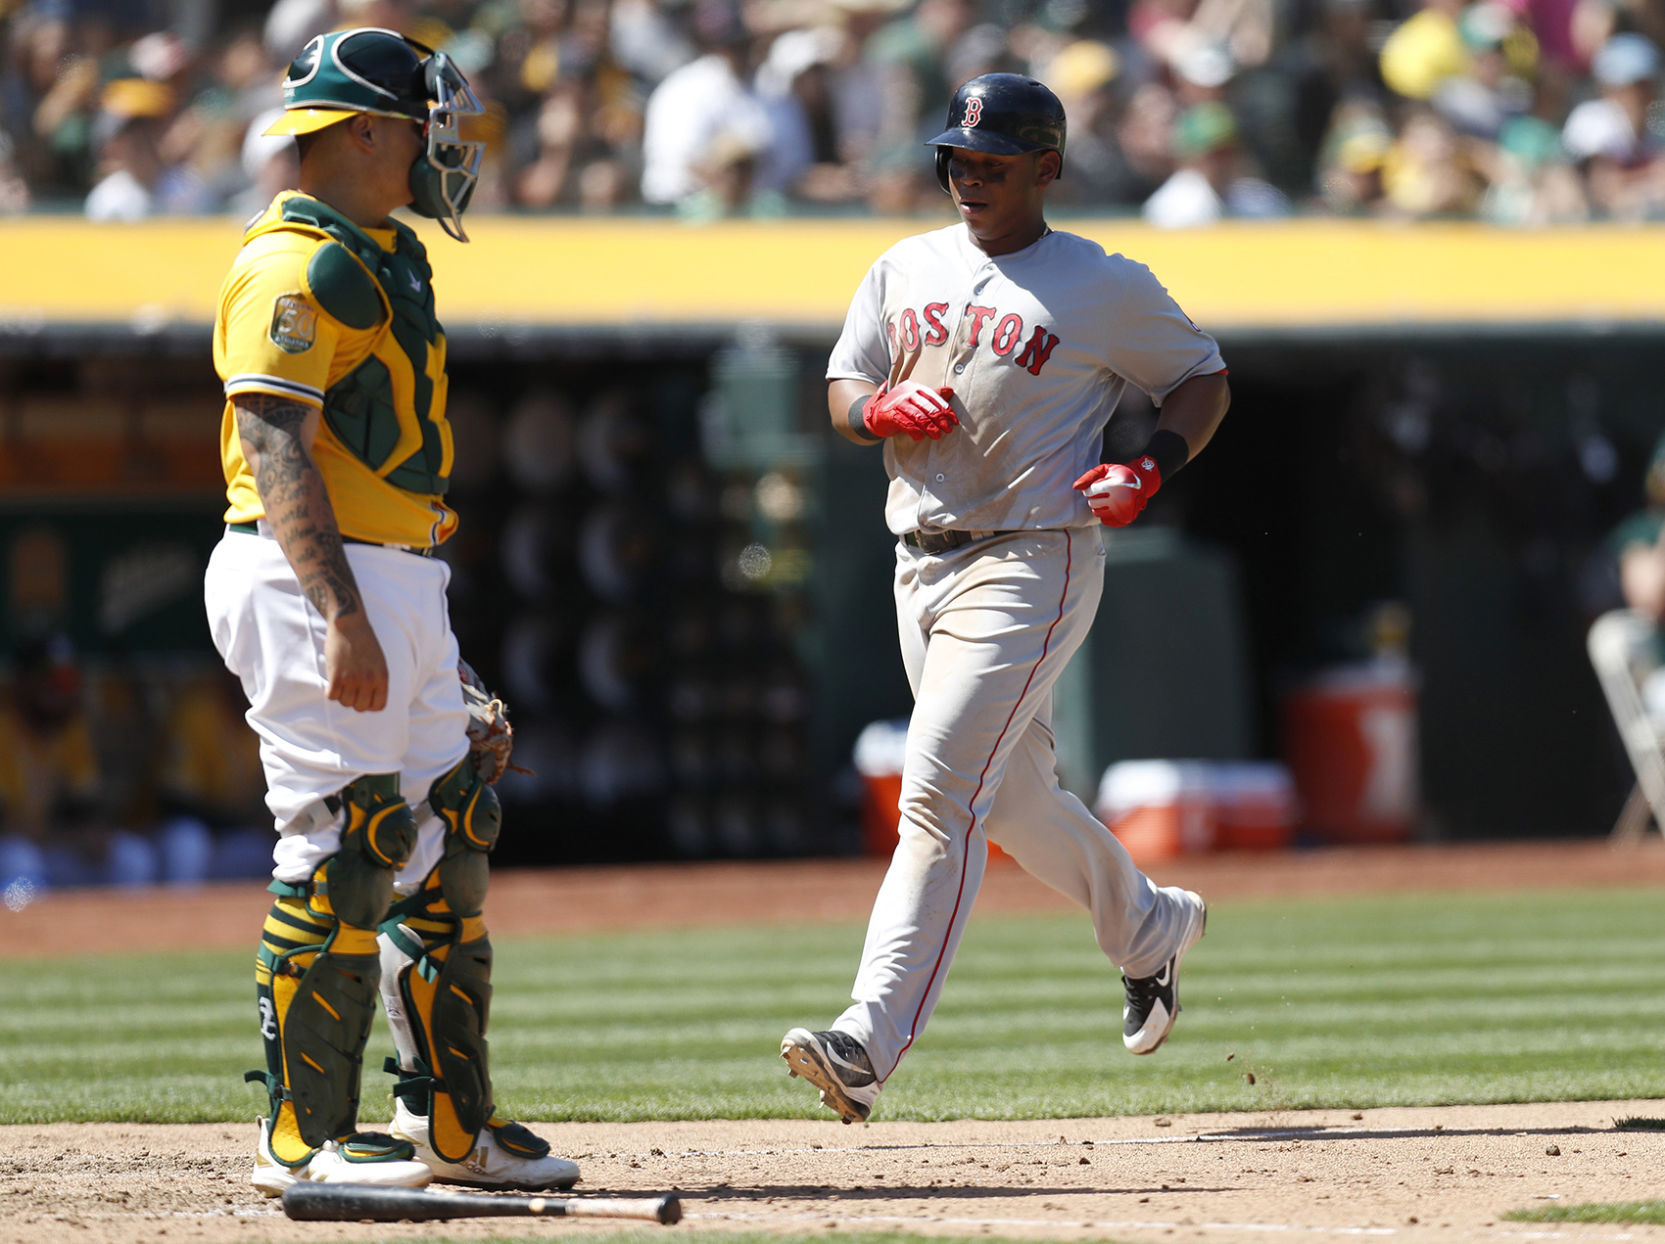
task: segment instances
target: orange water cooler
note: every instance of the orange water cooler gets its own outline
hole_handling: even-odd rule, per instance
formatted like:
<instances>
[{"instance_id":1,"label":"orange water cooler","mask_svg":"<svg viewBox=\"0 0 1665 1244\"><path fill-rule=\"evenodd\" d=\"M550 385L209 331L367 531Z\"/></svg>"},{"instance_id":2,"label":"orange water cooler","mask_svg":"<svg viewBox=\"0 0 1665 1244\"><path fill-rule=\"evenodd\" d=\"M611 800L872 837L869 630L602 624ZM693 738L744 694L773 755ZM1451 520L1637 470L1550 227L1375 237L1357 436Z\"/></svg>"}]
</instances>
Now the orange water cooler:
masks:
<instances>
[{"instance_id":1,"label":"orange water cooler","mask_svg":"<svg viewBox=\"0 0 1665 1244\"><path fill-rule=\"evenodd\" d=\"M1300 813L1291 775L1278 763L1150 760L1113 763L1102 776L1094 810L1141 866L1179 856L1226 850L1266 850L1284 848L1292 842Z\"/></svg>"},{"instance_id":2,"label":"orange water cooler","mask_svg":"<svg viewBox=\"0 0 1665 1244\"><path fill-rule=\"evenodd\" d=\"M1290 689L1282 698L1283 753L1303 806L1303 829L1316 841L1326 843L1376 843L1405 841L1414 835L1420 802L1417 716L1418 696L1415 672L1405 660L1385 659L1353 665L1334 667Z\"/></svg>"}]
</instances>

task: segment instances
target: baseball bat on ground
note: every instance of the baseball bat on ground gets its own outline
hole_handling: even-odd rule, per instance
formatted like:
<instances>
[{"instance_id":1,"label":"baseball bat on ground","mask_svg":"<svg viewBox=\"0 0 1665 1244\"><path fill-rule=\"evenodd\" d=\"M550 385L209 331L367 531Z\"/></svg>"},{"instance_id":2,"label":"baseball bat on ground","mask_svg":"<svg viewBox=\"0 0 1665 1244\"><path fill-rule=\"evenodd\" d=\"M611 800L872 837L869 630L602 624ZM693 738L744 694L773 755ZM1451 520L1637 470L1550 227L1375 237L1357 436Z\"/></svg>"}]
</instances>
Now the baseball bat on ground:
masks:
<instances>
[{"instance_id":1,"label":"baseball bat on ground","mask_svg":"<svg viewBox=\"0 0 1665 1244\"><path fill-rule=\"evenodd\" d=\"M291 1186L282 1193L282 1207L290 1219L336 1221L417 1221L499 1216L586 1217L638 1219L669 1225L681 1220L680 1200L673 1194L647 1198L562 1197L489 1194L356 1184L303 1182Z\"/></svg>"}]
</instances>

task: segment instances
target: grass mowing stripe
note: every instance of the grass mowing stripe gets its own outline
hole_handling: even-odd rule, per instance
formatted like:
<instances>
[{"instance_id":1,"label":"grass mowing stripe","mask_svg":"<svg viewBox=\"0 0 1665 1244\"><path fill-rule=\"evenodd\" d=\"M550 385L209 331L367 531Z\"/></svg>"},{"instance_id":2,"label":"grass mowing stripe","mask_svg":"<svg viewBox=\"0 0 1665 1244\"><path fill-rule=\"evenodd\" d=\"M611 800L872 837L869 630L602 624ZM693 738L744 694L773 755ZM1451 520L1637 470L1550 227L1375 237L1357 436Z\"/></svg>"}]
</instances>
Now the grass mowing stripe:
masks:
<instances>
[{"instance_id":1,"label":"grass mowing stripe","mask_svg":"<svg viewBox=\"0 0 1665 1244\"><path fill-rule=\"evenodd\" d=\"M1656 1050L1665 1003L1654 984L1665 941L1651 889L1521 896L1433 896L1214 905L1208 937L1186 961L1181 987L1188 1011L1158 1059L1130 1059L1119 1045L1120 984L1078 915L974 918L941 1009L881 1099L880 1118L1047 1117L1175 1111L1665 1096ZM843 1007L861 943L859 924L816 925L802 938L780 928L720 929L500 942L491 1038L501 1106L531 1120L822 1116L811 1092L787 1078L777 1056L779 1034L794 1023L824 1024ZM6 964L9 1005L0 1016L0 1122L81 1119L247 1121L264 1103L240 1073L261 1063L248 952L230 952ZM379 1018L366 1056L365 1120L386 1119L386 1079L376 1069L392 1045ZM796 948L788 961L777 949L788 935Z\"/></svg>"},{"instance_id":2,"label":"grass mowing stripe","mask_svg":"<svg viewBox=\"0 0 1665 1244\"><path fill-rule=\"evenodd\" d=\"M1665 1225L1665 1201L1644 1201L1597 1204L1556 1206L1510 1211L1500 1215L1505 1219L1514 1221L1543 1222L1603 1223Z\"/></svg>"}]
</instances>

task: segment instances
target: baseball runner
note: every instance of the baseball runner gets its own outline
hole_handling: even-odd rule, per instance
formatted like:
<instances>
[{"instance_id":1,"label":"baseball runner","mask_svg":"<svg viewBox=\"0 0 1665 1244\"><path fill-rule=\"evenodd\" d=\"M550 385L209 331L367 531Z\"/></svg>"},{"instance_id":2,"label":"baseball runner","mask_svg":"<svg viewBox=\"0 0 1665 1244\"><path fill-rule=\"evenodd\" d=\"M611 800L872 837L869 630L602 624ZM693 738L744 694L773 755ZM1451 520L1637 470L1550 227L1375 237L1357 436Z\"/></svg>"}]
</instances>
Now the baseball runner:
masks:
<instances>
[{"instance_id":1,"label":"baseball runner","mask_svg":"<svg viewBox=\"0 0 1665 1244\"><path fill-rule=\"evenodd\" d=\"M1058 783L1050 718L1052 690L1090 627L1105 571L1099 525L1125 526L1213 434L1230 401L1223 363L1213 339L1194 326L1145 267L1045 224L1043 196L1061 169L1066 124L1060 102L1041 82L1002 72L968 80L951 100L946 130L933 139L938 180L957 206L961 224L902 240L874 263L856 292L827 370L832 425L857 444L883 444L889 482L886 521L898 538L894 590L902 655L915 699L904 756L898 846L874 904L850 1005L826 1031L792 1028L780 1046L791 1073L807 1078L845 1122L867 1119L883 1086L925 1026L937 1002L984 873L988 842L997 843L1025 869L1089 910L1099 948L1124 972L1124 1045L1146 1055L1165 1041L1179 1008L1176 973L1183 955L1203 936L1207 909L1195 892L1154 886L1090 810ZM1129 463L1098 464L1103 430L1128 382L1147 392L1162 410L1145 451Z\"/></svg>"},{"instance_id":2,"label":"baseball runner","mask_svg":"<svg viewBox=\"0 0 1665 1244\"><path fill-rule=\"evenodd\" d=\"M458 521L444 500L454 450L446 410L445 348L422 243L389 214L408 203L459 240L482 152L459 135L460 118L482 111L462 75L444 55L384 29L357 28L314 37L287 70L284 113L268 132L297 136L301 190L282 192L250 226L221 291L213 349L226 396L221 435L228 529L209 560L204 593L214 642L248 695L277 832L272 903L256 958L257 1009L266 1052L269 1114L260 1120L252 1183L271 1196L302 1180L420 1186L434 1179L491 1188L570 1187L580 1172L527 1129L495 1115L486 1044L492 956L483 918L489 854L499 833L499 805L490 784L501 772L510 738L500 710L478 686L468 686L446 610L447 565L433 555ZM379 984L398 1053L392 1135L357 1130L361 1067Z\"/></svg>"}]
</instances>

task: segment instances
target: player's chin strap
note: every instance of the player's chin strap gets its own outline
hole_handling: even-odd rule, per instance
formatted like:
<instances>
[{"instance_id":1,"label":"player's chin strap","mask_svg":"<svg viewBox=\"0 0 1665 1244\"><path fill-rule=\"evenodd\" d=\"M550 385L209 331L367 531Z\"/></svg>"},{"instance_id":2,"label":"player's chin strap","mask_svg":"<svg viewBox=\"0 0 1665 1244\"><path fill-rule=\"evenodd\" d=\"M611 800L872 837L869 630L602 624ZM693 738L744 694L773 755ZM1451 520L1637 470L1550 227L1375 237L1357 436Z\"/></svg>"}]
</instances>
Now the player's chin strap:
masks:
<instances>
[{"instance_id":1,"label":"player's chin strap","mask_svg":"<svg viewBox=\"0 0 1665 1244\"><path fill-rule=\"evenodd\" d=\"M412 165L409 177L414 212L438 220L449 235L462 242L469 241L460 221L476 186L485 143L462 139L461 117L485 115L483 109L460 71L443 52L435 52L424 61L423 71L427 95L435 101L430 107L426 131L427 147Z\"/></svg>"},{"instance_id":2,"label":"player's chin strap","mask_svg":"<svg viewBox=\"0 0 1665 1244\"><path fill-rule=\"evenodd\" d=\"M382 925L382 1002L400 1054L397 1093L411 1110L428 1116L430 1146L446 1162L461 1162L470 1155L480 1131L492 1121L494 1107L486 1037L491 992L492 949L482 917L488 875L487 854L498 840L501 812L495 795L467 758L434 782L428 805L446 824L444 854L417 892L395 903Z\"/></svg>"}]
</instances>

